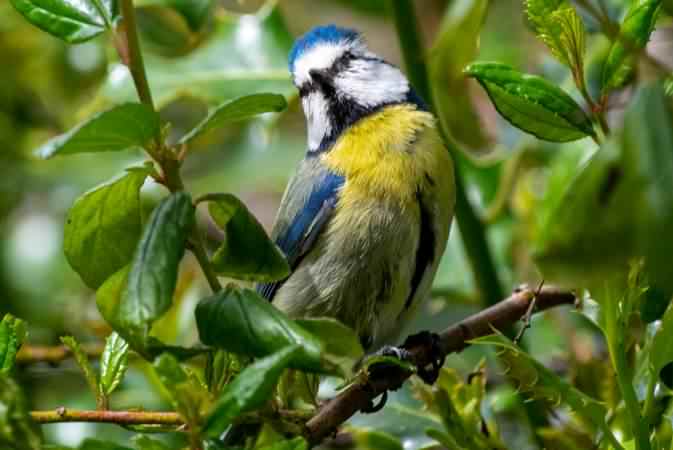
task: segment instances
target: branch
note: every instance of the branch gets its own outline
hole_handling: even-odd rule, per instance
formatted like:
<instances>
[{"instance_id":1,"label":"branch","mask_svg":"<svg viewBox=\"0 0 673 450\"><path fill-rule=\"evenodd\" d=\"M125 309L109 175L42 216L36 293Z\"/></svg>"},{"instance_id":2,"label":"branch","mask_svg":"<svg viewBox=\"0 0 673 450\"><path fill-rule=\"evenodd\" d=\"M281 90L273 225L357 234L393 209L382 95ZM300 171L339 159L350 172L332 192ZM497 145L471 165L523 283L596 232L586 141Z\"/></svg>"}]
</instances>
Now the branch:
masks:
<instances>
[{"instance_id":1,"label":"branch","mask_svg":"<svg viewBox=\"0 0 673 450\"><path fill-rule=\"evenodd\" d=\"M112 423L122 425L164 425L179 426L184 425L184 422L177 412L156 412L134 411L72 410L62 407L55 410L45 411L34 411L30 412L30 416L35 422L43 424L67 422L89 422Z\"/></svg>"},{"instance_id":2,"label":"branch","mask_svg":"<svg viewBox=\"0 0 673 450\"><path fill-rule=\"evenodd\" d=\"M493 333L493 328L500 330L508 329L525 316L534 298L536 302L536 310L541 311L561 305L569 305L574 304L576 297L574 293L554 287L544 287L536 294L536 289L524 288L516 291L508 298L459 322L440 333L439 349L442 356L461 351L470 345L470 340ZM396 390L411 376L411 372L400 370L390 370L385 376L374 379L370 378L356 382L324 404L306 424L306 437L312 443L318 443L333 432L354 414L370 405L374 398L389 390ZM418 367L423 368L431 364L435 356L429 345L417 345L406 349L410 352L410 361Z\"/></svg>"},{"instance_id":3,"label":"branch","mask_svg":"<svg viewBox=\"0 0 673 450\"><path fill-rule=\"evenodd\" d=\"M73 355L69 348L63 345L49 346L40 346L23 344L16 356L16 363L19 365L25 365L42 362L52 364L57 364ZM102 343L93 343L91 344L82 344L82 349L86 355L92 358L98 357L102 354L104 346Z\"/></svg>"}]
</instances>

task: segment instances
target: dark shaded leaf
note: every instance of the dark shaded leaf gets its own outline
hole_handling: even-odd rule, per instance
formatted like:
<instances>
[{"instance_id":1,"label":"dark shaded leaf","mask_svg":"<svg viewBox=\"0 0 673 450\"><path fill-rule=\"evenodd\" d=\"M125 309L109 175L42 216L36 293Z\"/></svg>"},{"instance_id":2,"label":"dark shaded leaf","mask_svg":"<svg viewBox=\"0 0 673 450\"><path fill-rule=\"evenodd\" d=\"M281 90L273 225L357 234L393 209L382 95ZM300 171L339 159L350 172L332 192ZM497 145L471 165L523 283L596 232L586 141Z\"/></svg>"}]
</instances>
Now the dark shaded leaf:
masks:
<instances>
[{"instance_id":1,"label":"dark shaded leaf","mask_svg":"<svg viewBox=\"0 0 673 450\"><path fill-rule=\"evenodd\" d=\"M101 357L101 370L99 386L100 390L104 395L109 396L121 382L128 367L128 345L116 332L112 332L107 338L103 353Z\"/></svg>"},{"instance_id":2,"label":"dark shaded leaf","mask_svg":"<svg viewBox=\"0 0 673 450\"><path fill-rule=\"evenodd\" d=\"M118 151L143 147L158 134L160 127L159 115L146 105L138 103L126 103L101 112L69 131L52 139L38 149L37 153L43 158L50 158L56 155L60 155L87 152L101 152Z\"/></svg>"},{"instance_id":3,"label":"dark shaded leaf","mask_svg":"<svg viewBox=\"0 0 673 450\"><path fill-rule=\"evenodd\" d=\"M230 284L220 292L198 303L195 313L200 338L203 343L236 353L259 357L267 356L293 344L301 347L300 353L292 359L292 367L309 370L325 370L321 363L322 345L318 339L291 320L269 302L261 297L253 290L240 288Z\"/></svg>"},{"instance_id":4,"label":"dark shaded leaf","mask_svg":"<svg viewBox=\"0 0 673 450\"><path fill-rule=\"evenodd\" d=\"M6 375L14 367L16 355L23 342L27 333L25 322L20 319L16 318L10 314L6 314L0 323L0 376Z\"/></svg>"},{"instance_id":5,"label":"dark shaded leaf","mask_svg":"<svg viewBox=\"0 0 673 450\"><path fill-rule=\"evenodd\" d=\"M645 47L654 28L662 0L646 0L641 2L633 2L621 25L619 34L612 46L603 68L602 83L602 89L603 93L619 88L628 82L632 77L637 61L636 53Z\"/></svg>"},{"instance_id":6,"label":"dark shaded leaf","mask_svg":"<svg viewBox=\"0 0 673 450\"><path fill-rule=\"evenodd\" d=\"M177 278L179 264L185 250L186 241L194 220L194 209L189 194L179 191L162 200L152 213L144 230L130 266L126 287L122 294L116 313L120 330L116 330L124 337L128 336L132 337L129 342L145 341L149 333L152 323L166 312L171 306Z\"/></svg>"},{"instance_id":7,"label":"dark shaded leaf","mask_svg":"<svg viewBox=\"0 0 673 450\"><path fill-rule=\"evenodd\" d=\"M216 437L223 433L236 417L245 412L261 407L270 399L274 389L284 369L290 365L293 358L300 354L300 347L296 345L290 345L269 356L261 359L247 367L230 383L226 386L205 422L204 431L208 436Z\"/></svg>"},{"instance_id":8,"label":"dark shaded leaf","mask_svg":"<svg viewBox=\"0 0 673 450\"><path fill-rule=\"evenodd\" d=\"M304 438L300 437L296 437L292 439L283 440L270 445L266 445L261 447L255 450L308 450L308 443Z\"/></svg>"},{"instance_id":9,"label":"dark shaded leaf","mask_svg":"<svg viewBox=\"0 0 673 450\"><path fill-rule=\"evenodd\" d=\"M29 417L28 402L20 388L13 379L5 375L0 375L0 448L10 450L42 450L40 429Z\"/></svg>"},{"instance_id":10,"label":"dark shaded leaf","mask_svg":"<svg viewBox=\"0 0 673 450\"><path fill-rule=\"evenodd\" d=\"M217 273L226 276L239 279L267 282L284 278L290 274L289 266L283 254L269 238L262 226L242 202L232 194L213 194L209 196L209 211L211 216L224 233L224 240L212 257L212 265Z\"/></svg>"},{"instance_id":11,"label":"dark shaded leaf","mask_svg":"<svg viewBox=\"0 0 673 450\"><path fill-rule=\"evenodd\" d=\"M287 107L287 102L282 95L269 93L260 93L237 98L217 106L208 116L195 127L191 131L181 138L180 142L184 143L188 142L201 135L230 123L251 118L262 113L275 112L279 112L283 110Z\"/></svg>"},{"instance_id":12,"label":"dark shaded leaf","mask_svg":"<svg viewBox=\"0 0 673 450\"><path fill-rule=\"evenodd\" d=\"M119 16L118 0L11 0L12 4L28 21L47 32L69 43L74 43L86 41L98 35L107 29L111 29Z\"/></svg>"},{"instance_id":13,"label":"dark shaded leaf","mask_svg":"<svg viewBox=\"0 0 673 450\"><path fill-rule=\"evenodd\" d=\"M130 262L142 230L140 199L140 190L149 172L148 168L133 168L124 176L112 182L97 187L78 198L69 211L64 229L64 252L69 263L89 287L96 289L113 274Z\"/></svg>"},{"instance_id":14,"label":"dark shaded leaf","mask_svg":"<svg viewBox=\"0 0 673 450\"><path fill-rule=\"evenodd\" d=\"M566 93L561 89L540 77L521 73L506 65L498 63L475 63L464 69L468 75L477 79L487 92L495 107L502 116L515 126L542 139L557 142L571 141L594 135L592 124L589 118L578 104Z\"/></svg>"}]
</instances>

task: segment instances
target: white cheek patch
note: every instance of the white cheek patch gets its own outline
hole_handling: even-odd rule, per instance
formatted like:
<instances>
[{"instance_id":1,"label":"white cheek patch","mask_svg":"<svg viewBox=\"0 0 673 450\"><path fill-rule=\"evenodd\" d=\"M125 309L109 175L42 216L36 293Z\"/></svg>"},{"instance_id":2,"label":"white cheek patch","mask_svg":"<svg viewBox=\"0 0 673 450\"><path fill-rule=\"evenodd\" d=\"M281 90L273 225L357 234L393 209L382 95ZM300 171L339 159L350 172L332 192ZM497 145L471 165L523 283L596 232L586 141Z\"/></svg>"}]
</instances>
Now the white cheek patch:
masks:
<instances>
[{"instance_id":1,"label":"white cheek patch","mask_svg":"<svg viewBox=\"0 0 673 450\"><path fill-rule=\"evenodd\" d=\"M409 84L406 78L399 69L384 63L367 60L353 60L348 70L341 73L335 78L335 85L339 94L347 97L364 106L372 107L386 103L391 103L403 101L409 92Z\"/></svg>"},{"instance_id":2,"label":"white cheek patch","mask_svg":"<svg viewBox=\"0 0 673 450\"><path fill-rule=\"evenodd\" d=\"M317 45L309 49L296 60L294 64L294 77L295 83L298 87L310 80L309 71L315 69L319 70L331 67L335 60L341 56L349 47L342 43L326 43L321 45Z\"/></svg>"},{"instance_id":3,"label":"white cheek patch","mask_svg":"<svg viewBox=\"0 0 673 450\"><path fill-rule=\"evenodd\" d=\"M317 150L323 137L331 133L332 129L328 113L328 102L322 93L318 91L314 91L302 98L302 104L307 121L308 137L308 144L309 150Z\"/></svg>"}]
</instances>

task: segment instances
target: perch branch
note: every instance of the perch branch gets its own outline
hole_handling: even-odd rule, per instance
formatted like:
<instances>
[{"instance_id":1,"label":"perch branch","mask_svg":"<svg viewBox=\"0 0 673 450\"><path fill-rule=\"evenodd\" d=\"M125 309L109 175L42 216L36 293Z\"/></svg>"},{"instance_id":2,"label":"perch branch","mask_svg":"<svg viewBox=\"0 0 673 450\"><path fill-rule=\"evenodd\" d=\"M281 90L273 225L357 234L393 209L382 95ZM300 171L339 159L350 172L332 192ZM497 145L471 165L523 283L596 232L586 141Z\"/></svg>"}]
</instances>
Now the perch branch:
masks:
<instances>
[{"instance_id":1,"label":"perch branch","mask_svg":"<svg viewBox=\"0 0 673 450\"><path fill-rule=\"evenodd\" d=\"M43 424L67 422L90 422L113 423L121 425L161 425L182 426L184 422L177 412L119 411L91 410L72 410L61 407L54 410L44 411L34 411L30 413L31 417L35 422Z\"/></svg>"},{"instance_id":2,"label":"perch branch","mask_svg":"<svg viewBox=\"0 0 673 450\"><path fill-rule=\"evenodd\" d=\"M551 286L539 290L528 288L519 289L506 299L463 320L440 333L439 349L442 356L459 352L470 345L470 340L493 333L493 328L500 330L506 329L525 317L531 303L535 299L535 313L561 305L569 305L574 304L576 297L574 293ZM312 443L318 443L335 431L338 427L356 413L370 405L373 399L387 391L398 389L413 373L403 370L392 370L383 377L372 379L363 379L353 384L324 404L306 424L306 437ZM431 364L434 357L431 346L425 345L418 345L407 349L410 353L410 361L418 367L425 367Z\"/></svg>"},{"instance_id":3,"label":"perch branch","mask_svg":"<svg viewBox=\"0 0 673 450\"><path fill-rule=\"evenodd\" d=\"M72 352L64 345L48 346L41 346L24 344L16 355L16 363L19 365L27 365L42 362L52 364L56 364L72 356ZM93 344L83 344L82 349L86 355L92 358L98 357L102 354L104 346L102 343L95 343Z\"/></svg>"}]
</instances>

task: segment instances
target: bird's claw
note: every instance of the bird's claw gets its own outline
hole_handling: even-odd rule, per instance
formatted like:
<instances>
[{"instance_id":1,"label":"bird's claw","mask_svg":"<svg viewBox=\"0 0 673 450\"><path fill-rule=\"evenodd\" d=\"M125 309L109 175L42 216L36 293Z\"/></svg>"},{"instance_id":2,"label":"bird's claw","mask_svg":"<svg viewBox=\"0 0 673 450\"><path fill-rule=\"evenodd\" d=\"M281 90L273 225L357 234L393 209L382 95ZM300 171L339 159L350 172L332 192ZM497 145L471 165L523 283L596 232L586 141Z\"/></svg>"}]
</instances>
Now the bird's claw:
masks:
<instances>
[{"instance_id":1,"label":"bird's claw","mask_svg":"<svg viewBox=\"0 0 673 450\"><path fill-rule=\"evenodd\" d=\"M422 346L430 349L431 355L431 362L429 367L418 367L417 375L426 383L432 385L438 378L440 369L443 365L445 360L445 355L442 354L439 344L440 338L438 334L425 331L424 331L408 337L405 341L402 347L405 348L412 348L416 346Z\"/></svg>"},{"instance_id":2,"label":"bird's claw","mask_svg":"<svg viewBox=\"0 0 673 450\"><path fill-rule=\"evenodd\" d=\"M387 401L388 395L386 390L381 395L380 401L376 404L373 403L373 400L369 400L369 404L365 407L360 410L363 413L368 414L375 413L381 410L385 405Z\"/></svg>"}]
</instances>

